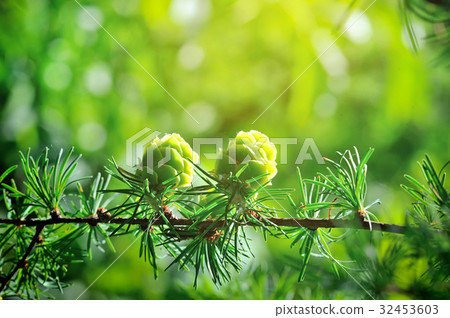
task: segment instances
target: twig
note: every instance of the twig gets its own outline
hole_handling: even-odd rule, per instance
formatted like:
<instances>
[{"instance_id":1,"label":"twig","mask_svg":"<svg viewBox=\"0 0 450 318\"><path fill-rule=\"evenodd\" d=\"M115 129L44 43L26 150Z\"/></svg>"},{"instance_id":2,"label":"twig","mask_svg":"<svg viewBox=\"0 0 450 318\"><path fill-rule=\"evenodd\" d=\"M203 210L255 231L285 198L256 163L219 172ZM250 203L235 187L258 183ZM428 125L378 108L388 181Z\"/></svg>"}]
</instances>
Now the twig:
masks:
<instances>
[{"instance_id":1,"label":"twig","mask_svg":"<svg viewBox=\"0 0 450 318\"><path fill-rule=\"evenodd\" d=\"M20 268L22 268L26 267L27 263L27 259L34 247L40 240L40 235L45 226L45 224L41 223L35 225L36 227L35 233L27 249L22 257L13 269L7 276L2 279L0 289L0 293L4 290L10 281L14 276Z\"/></svg>"},{"instance_id":2,"label":"twig","mask_svg":"<svg viewBox=\"0 0 450 318\"><path fill-rule=\"evenodd\" d=\"M19 226L37 227L35 233L24 255L9 274L1 280L0 293L5 289L18 270L26 266L27 260L35 245L39 242L41 233L45 226L57 224L88 224L95 227L99 224L121 224L138 225L142 228L148 228L149 224L156 225L166 225L165 220L161 218L129 218L117 217L113 218L109 217L104 213L87 217L53 217L45 219L16 219L0 218L0 224L9 224ZM313 231L319 228L352 228L394 233L404 233L406 228L403 226L392 224L376 222L369 222L364 220L352 219L286 218L269 217L269 218L259 220L259 224L255 222L249 221L238 223L242 226L260 226L262 222L267 226L292 227L303 227ZM222 228L229 222L238 222L231 219L206 219L195 226L200 229L206 228L214 223L217 228ZM186 218L167 218L168 222L173 226L184 227L188 228L194 224L195 220Z\"/></svg>"},{"instance_id":3,"label":"twig","mask_svg":"<svg viewBox=\"0 0 450 318\"><path fill-rule=\"evenodd\" d=\"M401 234L405 232L405 226L387 223L362 221L350 219L290 218L286 218L268 217L266 222L262 221L267 226L294 227L303 227L311 230L315 230L319 228L354 228L366 230L370 230L370 223L373 230L377 231L395 233ZM0 218L0 224L10 224L17 225L42 227L54 224L89 224L93 226L100 224L121 224L140 225L146 227L150 222L154 225L164 225L165 221L160 218L153 219L143 218L127 218L119 217L108 219L101 217L91 216L89 217L62 217L55 219L10 219ZM225 220L207 219L197 224L198 228L206 227L217 221L217 227L223 227L228 222L236 222L229 219ZM174 226L181 226L190 227L196 220L185 218L174 218L167 220ZM243 226L261 226L254 222L248 221L239 224Z\"/></svg>"}]
</instances>

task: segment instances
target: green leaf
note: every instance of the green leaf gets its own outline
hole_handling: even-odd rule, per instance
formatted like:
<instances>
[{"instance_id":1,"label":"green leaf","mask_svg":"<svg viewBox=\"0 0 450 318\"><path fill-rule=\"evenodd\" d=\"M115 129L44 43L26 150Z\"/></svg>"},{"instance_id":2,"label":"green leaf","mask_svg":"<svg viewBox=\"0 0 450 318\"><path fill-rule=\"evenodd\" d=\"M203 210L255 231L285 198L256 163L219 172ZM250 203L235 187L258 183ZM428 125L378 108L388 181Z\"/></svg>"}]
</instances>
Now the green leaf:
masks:
<instances>
[{"instance_id":1,"label":"green leaf","mask_svg":"<svg viewBox=\"0 0 450 318\"><path fill-rule=\"evenodd\" d=\"M17 168L17 165L15 165L11 167L6 170L0 177L0 183L5 179L7 175L8 175L12 172Z\"/></svg>"},{"instance_id":2,"label":"green leaf","mask_svg":"<svg viewBox=\"0 0 450 318\"><path fill-rule=\"evenodd\" d=\"M303 256L303 262L301 267L299 276L298 281L299 282L304 280L306 272L306 269L310 259L313 246L314 242L314 234L307 232L305 240L305 243L303 252L301 250L300 252Z\"/></svg>"}]
</instances>

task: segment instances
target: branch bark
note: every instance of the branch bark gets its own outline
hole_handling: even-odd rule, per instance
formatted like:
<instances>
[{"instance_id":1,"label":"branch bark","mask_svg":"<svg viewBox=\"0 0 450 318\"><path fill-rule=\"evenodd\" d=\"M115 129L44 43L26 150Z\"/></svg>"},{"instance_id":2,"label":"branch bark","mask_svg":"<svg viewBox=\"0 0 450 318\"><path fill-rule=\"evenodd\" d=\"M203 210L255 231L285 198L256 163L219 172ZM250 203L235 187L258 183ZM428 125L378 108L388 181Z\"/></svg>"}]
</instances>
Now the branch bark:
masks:
<instances>
[{"instance_id":1,"label":"branch bark","mask_svg":"<svg viewBox=\"0 0 450 318\"><path fill-rule=\"evenodd\" d=\"M261 221L267 226L292 227L303 227L311 230L315 230L319 228L352 228L402 234L405 232L405 227L400 225L386 223L376 222L361 221L353 219L331 219L309 218L284 218L270 217ZM7 224L20 225L32 227L35 226L39 228L49 225L56 224L89 224L93 226L100 224L123 224L140 225L144 227L148 226L151 221L151 225L165 225L164 219L159 218L155 219L139 218L126 218L118 217L109 219L102 217L93 216L89 217L66 217L43 219L0 219L0 224ZM190 227L196 220L184 218L172 218L168 221L174 226ZM207 219L197 224L199 228L207 227L217 220L213 219ZM260 226L257 222L245 222L240 224L243 226ZM217 227L223 227L226 222L230 222L229 218L227 221L221 219L217 223Z\"/></svg>"}]
</instances>

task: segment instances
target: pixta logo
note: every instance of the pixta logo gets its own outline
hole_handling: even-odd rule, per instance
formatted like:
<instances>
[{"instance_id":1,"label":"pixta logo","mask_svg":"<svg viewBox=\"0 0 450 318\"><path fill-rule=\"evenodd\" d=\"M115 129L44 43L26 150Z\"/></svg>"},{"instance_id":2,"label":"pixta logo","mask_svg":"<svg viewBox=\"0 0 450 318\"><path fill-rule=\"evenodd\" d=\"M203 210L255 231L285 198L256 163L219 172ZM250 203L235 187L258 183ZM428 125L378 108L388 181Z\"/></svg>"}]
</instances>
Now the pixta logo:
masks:
<instances>
[{"instance_id":1,"label":"pixta logo","mask_svg":"<svg viewBox=\"0 0 450 318\"><path fill-rule=\"evenodd\" d=\"M146 127L131 137L127 139L126 144L126 162L127 166L132 167L141 167L142 165L141 161L143 157L146 145L151 142L162 133L158 131L152 131L150 128Z\"/></svg>"},{"instance_id":2,"label":"pixta logo","mask_svg":"<svg viewBox=\"0 0 450 318\"><path fill-rule=\"evenodd\" d=\"M161 132L157 131L153 131L148 126L126 140L126 164L130 167L142 169L143 166L149 167L153 167L153 151L148 151L145 159L147 162L143 163L145 147L150 143L154 141L156 137L160 136ZM270 142L278 146L277 163L283 165L288 163L288 146L297 145L301 144L301 148L296 157L294 164L300 165L307 160L314 160L319 164L324 164L323 158L313 138L307 138L303 140L299 140L296 138L269 138ZM214 137L206 138L193 138L193 148L194 152L200 155L200 162L202 158L217 160L222 159L224 154L223 149L227 149L234 138L228 139ZM166 147L159 149L160 155L158 158L157 167L160 167L170 160L171 155L170 148ZM201 149L205 145L214 146L215 152L204 153ZM235 160L235 148L229 149L230 160ZM247 145L251 142L244 141ZM256 153L258 149L253 149ZM146 172L152 173L151 170Z\"/></svg>"}]
</instances>

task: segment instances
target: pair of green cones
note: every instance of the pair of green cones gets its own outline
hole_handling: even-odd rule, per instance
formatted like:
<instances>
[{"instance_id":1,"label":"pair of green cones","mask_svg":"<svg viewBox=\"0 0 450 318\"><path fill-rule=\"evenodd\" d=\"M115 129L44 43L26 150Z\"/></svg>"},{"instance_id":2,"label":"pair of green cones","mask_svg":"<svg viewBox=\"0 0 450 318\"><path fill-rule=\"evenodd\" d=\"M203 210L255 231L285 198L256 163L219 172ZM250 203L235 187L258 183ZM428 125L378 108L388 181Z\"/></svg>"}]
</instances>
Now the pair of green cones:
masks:
<instances>
[{"instance_id":1,"label":"pair of green cones","mask_svg":"<svg viewBox=\"0 0 450 318\"><path fill-rule=\"evenodd\" d=\"M277 149L267 136L255 130L248 132L240 131L235 138L230 141L226 150L222 150L216 164L215 176L225 185L232 185L236 183L248 190L254 190L263 185L270 184L270 180L277 174L276 161ZM148 179L150 186L156 188L164 184L170 183L175 188L190 186L194 173L194 163L198 163L199 155L194 152L189 144L177 133L165 134L161 139L157 137L147 145L138 174L142 180Z\"/></svg>"}]
</instances>

